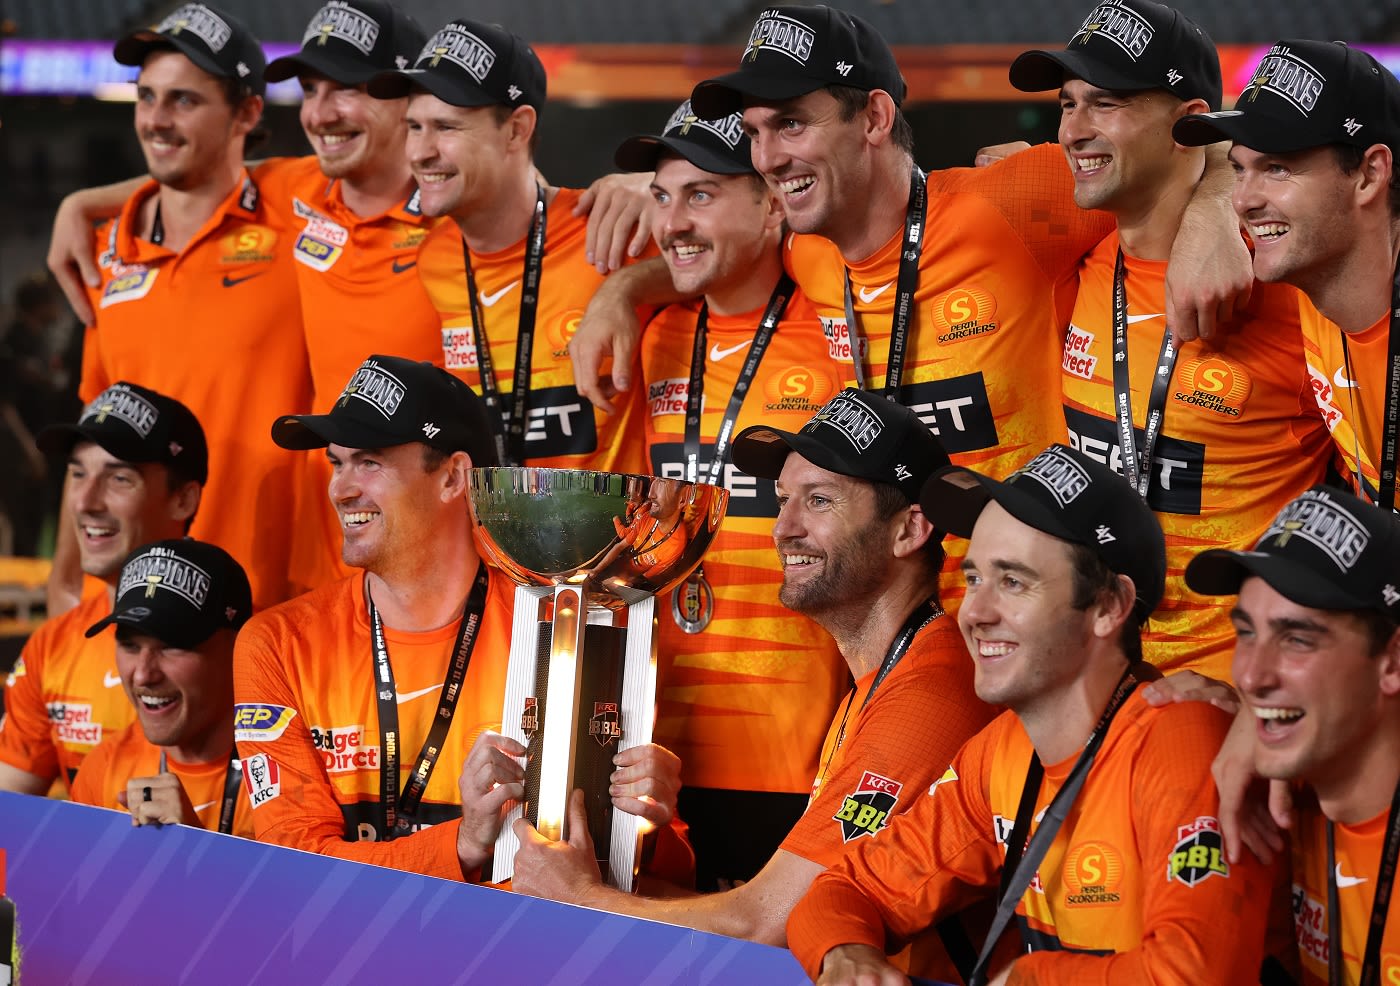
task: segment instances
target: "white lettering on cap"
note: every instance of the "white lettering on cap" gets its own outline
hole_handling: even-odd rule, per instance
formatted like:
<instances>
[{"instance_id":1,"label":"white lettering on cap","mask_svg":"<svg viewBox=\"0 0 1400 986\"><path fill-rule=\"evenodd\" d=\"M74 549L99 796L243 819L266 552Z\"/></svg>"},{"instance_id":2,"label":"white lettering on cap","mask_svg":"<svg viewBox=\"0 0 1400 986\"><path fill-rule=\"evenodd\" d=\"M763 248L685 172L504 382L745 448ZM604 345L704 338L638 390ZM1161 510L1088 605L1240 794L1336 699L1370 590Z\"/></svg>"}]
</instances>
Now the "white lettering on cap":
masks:
<instances>
[{"instance_id":1,"label":"white lettering on cap","mask_svg":"<svg viewBox=\"0 0 1400 986\"><path fill-rule=\"evenodd\" d=\"M202 611L211 583L210 575L200 567L180 557L169 549L156 547L129 562L122 569L117 594L119 600L129 591L143 589L146 598L154 598L158 591L172 592L184 599L197 609Z\"/></svg>"},{"instance_id":2,"label":"white lettering on cap","mask_svg":"<svg viewBox=\"0 0 1400 986\"><path fill-rule=\"evenodd\" d=\"M846 438L858 452L865 452L882 434L884 426L880 419L863 404L843 395L839 395L827 403L813 418L811 423L804 427L803 431L823 424L830 427Z\"/></svg>"},{"instance_id":3,"label":"white lettering on cap","mask_svg":"<svg viewBox=\"0 0 1400 986\"><path fill-rule=\"evenodd\" d=\"M373 360L367 360L355 372L339 399L342 407L351 397L363 401L373 407L387 419L391 419L398 409L406 392L405 385Z\"/></svg>"},{"instance_id":4,"label":"white lettering on cap","mask_svg":"<svg viewBox=\"0 0 1400 986\"><path fill-rule=\"evenodd\" d=\"M698 128L713 134L731 149L735 148L743 136L742 123L740 114L736 112L717 120L702 120L694 114L690 101L686 99L668 120L663 133L668 136L672 135L687 136L693 128Z\"/></svg>"},{"instance_id":5,"label":"white lettering on cap","mask_svg":"<svg viewBox=\"0 0 1400 986\"><path fill-rule=\"evenodd\" d=\"M429 58L429 67L437 67L442 60L446 60L460 67L475 79L478 84L483 83L496 61L496 54L491 47L460 24L452 23L437 32L420 53L418 61Z\"/></svg>"},{"instance_id":6,"label":"white lettering on cap","mask_svg":"<svg viewBox=\"0 0 1400 986\"><path fill-rule=\"evenodd\" d=\"M1261 61L1249 83L1242 94L1240 102L1253 102L1261 91L1269 91L1285 99L1307 117L1315 106L1325 87L1325 80L1316 69L1296 56L1287 45L1274 45Z\"/></svg>"},{"instance_id":7,"label":"white lettering on cap","mask_svg":"<svg viewBox=\"0 0 1400 986\"><path fill-rule=\"evenodd\" d=\"M156 407L143 397L122 386L113 386L101 393L84 411L81 421L85 423L91 419L100 424L105 422L108 417L114 417L128 425L143 439L149 436L159 417Z\"/></svg>"},{"instance_id":8,"label":"white lettering on cap","mask_svg":"<svg viewBox=\"0 0 1400 986\"><path fill-rule=\"evenodd\" d=\"M1084 45L1096 37L1117 45L1134 62L1144 53L1154 37L1154 31L1151 25L1136 12L1117 3L1104 3L1095 8L1085 20L1070 43Z\"/></svg>"},{"instance_id":9,"label":"white lettering on cap","mask_svg":"<svg viewBox=\"0 0 1400 986\"><path fill-rule=\"evenodd\" d=\"M202 4L193 3L184 5L173 12L157 25L156 32L162 34L177 35L187 31L195 35L213 52L220 52L232 36L232 29L224 19Z\"/></svg>"},{"instance_id":10,"label":"white lettering on cap","mask_svg":"<svg viewBox=\"0 0 1400 986\"><path fill-rule=\"evenodd\" d=\"M303 48L314 39L322 47L332 38L345 42L367 56L371 53L380 33L380 26L374 19L343 0L330 0L312 19L305 32L301 44Z\"/></svg>"},{"instance_id":11,"label":"white lettering on cap","mask_svg":"<svg viewBox=\"0 0 1400 986\"><path fill-rule=\"evenodd\" d=\"M1273 546L1282 548L1295 536L1308 542L1326 554L1341 571L1346 572L1351 570L1368 544L1370 535L1363 525L1350 513L1324 494L1311 492L1300 497L1285 507L1260 539L1260 545L1270 542Z\"/></svg>"},{"instance_id":12,"label":"white lettering on cap","mask_svg":"<svg viewBox=\"0 0 1400 986\"><path fill-rule=\"evenodd\" d=\"M1013 474L1010 479L1031 478L1043 485L1054 497L1061 508L1067 507L1090 486L1091 480L1086 470L1076 461L1061 449L1049 448L1038 455L1024 467Z\"/></svg>"},{"instance_id":13,"label":"white lettering on cap","mask_svg":"<svg viewBox=\"0 0 1400 986\"><path fill-rule=\"evenodd\" d=\"M806 25L799 21L773 11L765 11L754 25L743 57L751 61L755 59L761 50L769 50L782 53L800 64L805 65L811 55L816 34Z\"/></svg>"}]
</instances>

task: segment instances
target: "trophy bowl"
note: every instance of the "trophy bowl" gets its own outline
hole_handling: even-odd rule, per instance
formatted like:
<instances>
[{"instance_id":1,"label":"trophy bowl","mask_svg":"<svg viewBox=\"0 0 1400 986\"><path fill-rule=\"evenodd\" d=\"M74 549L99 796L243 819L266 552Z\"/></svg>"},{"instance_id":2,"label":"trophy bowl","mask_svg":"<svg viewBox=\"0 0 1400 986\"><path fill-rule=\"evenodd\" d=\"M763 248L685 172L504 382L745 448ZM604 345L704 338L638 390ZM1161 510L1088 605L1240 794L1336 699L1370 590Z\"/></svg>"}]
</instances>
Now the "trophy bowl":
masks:
<instances>
[{"instance_id":1,"label":"trophy bowl","mask_svg":"<svg viewBox=\"0 0 1400 986\"><path fill-rule=\"evenodd\" d=\"M718 530L729 494L719 486L655 477L592 471L526 467L486 467L471 470L468 494L481 546L495 564L519 584L542 586L590 582L588 588L627 598L636 593L663 594L695 570Z\"/></svg>"}]
</instances>

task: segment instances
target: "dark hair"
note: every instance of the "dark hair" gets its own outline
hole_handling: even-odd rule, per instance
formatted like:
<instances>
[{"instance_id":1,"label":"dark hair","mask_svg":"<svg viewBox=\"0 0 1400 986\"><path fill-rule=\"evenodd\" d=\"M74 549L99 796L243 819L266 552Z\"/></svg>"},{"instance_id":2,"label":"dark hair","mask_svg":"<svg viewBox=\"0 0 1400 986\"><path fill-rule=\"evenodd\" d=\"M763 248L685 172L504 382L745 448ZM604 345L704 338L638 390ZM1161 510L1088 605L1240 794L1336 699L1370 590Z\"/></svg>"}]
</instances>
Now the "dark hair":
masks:
<instances>
[{"instance_id":1,"label":"dark hair","mask_svg":"<svg viewBox=\"0 0 1400 986\"><path fill-rule=\"evenodd\" d=\"M892 483L871 481L875 497L875 508L878 519L887 521L914 504L900 487ZM935 529L924 546L923 556L936 590L938 575L941 570L946 556L942 544L943 533Z\"/></svg>"},{"instance_id":2,"label":"dark hair","mask_svg":"<svg viewBox=\"0 0 1400 986\"><path fill-rule=\"evenodd\" d=\"M518 107L514 107L498 103L492 105L493 115L498 128L505 125ZM536 109L536 124L531 134L528 148L532 158L536 151L538 145L540 133L539 126L539 111Z\"/></svg>"},{"instance_id":3,"label":"dark hair","mask_svg":"<svg viewBox=\"0 0 1400 986\"><path fill-rule=\"evenodd\" d=\"M426 473L431 473L439 469L448 458L450 453L424 443L420 443L422 452L422 467Z\"/></svg>"},{"instance_id":4,"label":"dark hair","mask_svg":"<svg viewBox=\"0 0 1400 986\"><path fill-rule=\"evenodd\" d=\"M1120 591L1116 574L1094 550L1083 544L1068 544L1072 573L1072 608L1081 611L1086 610L1106 593L1116 594ZM1135 608L1122 625L1118 642L1130 663L1142 660L1141 631Z\"/></svg>"},{"instance_id":5,"label":"dark hair","mask_svg":"<svg viewBox=\"0 0 1400 986\"><path fill-rule=\"evenodd\" d=\"M1356 145L1336 143L1331 145L1337 165L1344 175L1351 175L1360 167L1367 149ZM1392 170L1388 190L1388 206L1391 217L1400 217L1400 157L1395 157L1393 148Z\"/></svg>"},{"instance_id":6,"label":"dark hair","mask_svg":"<svg viewBox=\"0 0 1400 986\"><path fill-rule=\"evenodd\" d=\"M1394 635L1400 627L1396 620L1389 615L1373 609L1355 611L1355 616L1367 638L1368 654L1372 656L1378 655L1386 649Z\"/></svg>"},{"instance_id":7,"label":"dark hair","mask_svg":"<svg viewBox=\"0 0 1400 986\"><path fill-rule=\"evenodd\" d=\"M165 468L167 492L173 495L189 483L194 482L203 489L205 482L181 462L173 463L158 463ZM196 509L186 520L183 533L188 536L198 511L198 503Z\"/></svg>"},{"instance_id":8,"label":"dark hair","mask_svg":"<svg viewBox=\"0 0 1400 986\"><path fill-rule=\"evenodd\" d=\"M825 88L838 103L841 122L848 122L866 108L871 92L847 86L831 85ZM896 106L895 115L891 132L891 139L894 144L912 156L914 152L914 139L912 127L900 108Z\"/></svg>"}]
</instances>

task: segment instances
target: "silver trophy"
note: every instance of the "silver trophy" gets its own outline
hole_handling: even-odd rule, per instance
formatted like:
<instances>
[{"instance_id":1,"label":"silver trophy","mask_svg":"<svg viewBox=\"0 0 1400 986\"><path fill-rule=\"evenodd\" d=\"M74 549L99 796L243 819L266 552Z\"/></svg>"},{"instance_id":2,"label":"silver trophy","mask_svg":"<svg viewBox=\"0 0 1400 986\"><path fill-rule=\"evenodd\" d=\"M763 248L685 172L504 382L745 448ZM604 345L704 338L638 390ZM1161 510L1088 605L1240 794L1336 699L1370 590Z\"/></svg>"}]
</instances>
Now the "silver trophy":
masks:
<instances>
[{"instance_id":1,"label":"silver trophy","mask_svg":"<svg viewBox=\"0 0 1400 986\"><path fill-rule=\"evenodd\" d=\"M656 667L655 597L665 593L696 569L721 524L729 493L719 486L668 479L602 472L522 467L491 467L471 470L470 501L480 547L517 585L501 732L528 747L524 801L511 804L495 847L492 883L511 879L518 841L511 829L515 818L526 817L547 839L566 839L567 801L573 788L582 788L587 796L589 828L605 881L630 892L637 869L645 822L639 817L613 809L608 790L615 752L651 742L655 715Z\"/></svg>"}]
</instances>

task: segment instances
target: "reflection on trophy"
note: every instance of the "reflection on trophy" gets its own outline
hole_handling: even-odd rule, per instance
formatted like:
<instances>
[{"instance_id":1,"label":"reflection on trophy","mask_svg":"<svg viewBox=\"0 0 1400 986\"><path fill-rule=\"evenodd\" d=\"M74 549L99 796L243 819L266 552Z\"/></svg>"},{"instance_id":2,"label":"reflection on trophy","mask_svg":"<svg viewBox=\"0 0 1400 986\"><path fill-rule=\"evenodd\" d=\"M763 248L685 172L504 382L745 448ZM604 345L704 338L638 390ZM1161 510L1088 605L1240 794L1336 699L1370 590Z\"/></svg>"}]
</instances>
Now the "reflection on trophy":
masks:
<instances>
[{"instance_id":1,"label":"reflection on trophy","mask_svg":"<svg viewBox=\"0 0 1400 986\"><path fill-rule=\"evenodd\" d=\"M729 493L720 487L669 479L589 471L519 467L474 468L470 480L470 501L482 550L518 584L501 732L528 746L524 801L511 805L495 847L492 883L511 879L518 841L511 830L514 819L524 817L549 839L565 839L567 796L576 787L586 791L590 831L604 880L623 890L632 889L645 822L640 817L613 810L608 790L615 752L651 742L655 713L656 667L655 596L665 593L696 569L722 520Z\"/></svg>"}]
</instances>

